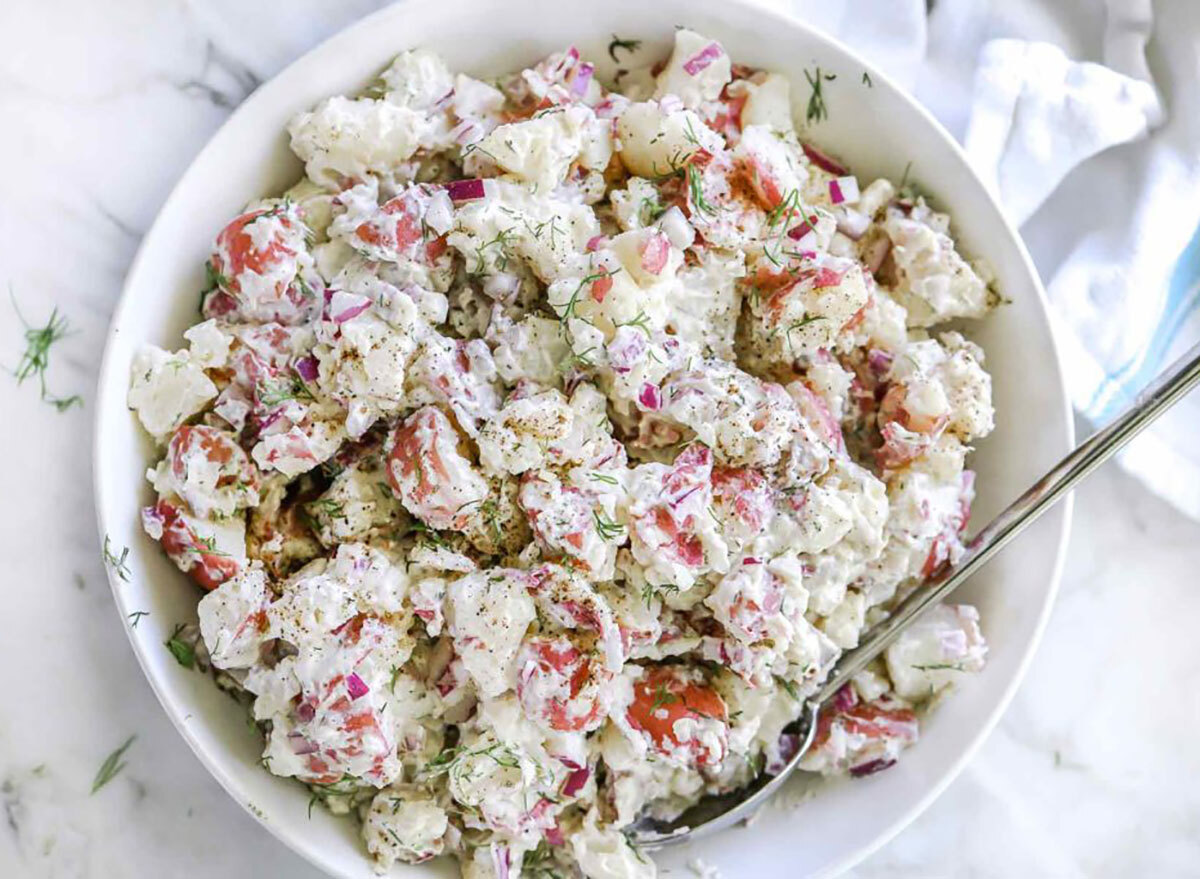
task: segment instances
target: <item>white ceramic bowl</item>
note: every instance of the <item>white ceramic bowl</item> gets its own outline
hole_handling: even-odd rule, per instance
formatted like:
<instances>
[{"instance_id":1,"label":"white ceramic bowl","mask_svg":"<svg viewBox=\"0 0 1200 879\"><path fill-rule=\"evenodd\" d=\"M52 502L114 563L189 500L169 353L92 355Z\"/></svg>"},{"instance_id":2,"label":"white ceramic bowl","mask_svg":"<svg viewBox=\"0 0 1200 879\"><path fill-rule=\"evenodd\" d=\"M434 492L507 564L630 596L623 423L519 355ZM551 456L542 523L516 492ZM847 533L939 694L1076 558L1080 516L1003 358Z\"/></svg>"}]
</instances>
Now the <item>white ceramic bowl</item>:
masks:
<instances>
[{"instance_id":1,"label":"white ceramic bowl","mask_svg":"<svg viewBox=\"0 0 1200 879\"><path fill-rule=\"evenodd\" d=\"M846 160L862 178L881 173L897 179L910 161L912 177L951 213L963 247L992 264L1004 295L1013 300L972 332L985 349L995 384L998 427L973 459L978 472L977 522L988 518L1072 445L1072 426L1040 285L1028 255L951 138L929 115L862 59L798 22L729 0L506 0L412 0L379 11L310 52L256 92L223 126L180 181L140 248L114 318L99 384L95 461L98 525L116 550L128 546L129 583L109 575L122 616L139 609L153 614L128 633L146 675L182 736L231 796L285 843L336 877L372 877L371 865L353 824L318 809L308 818L308 793L299 785L270 775L258 765L262 742L248 730L243 711L204 675L182 669L162 645L173 622L194 620L198 592L139 529L137 509L152 499L144 474L155 450L124 403L131 359L141 342L179 348L182 331L195 320L204 260L215 233L252 197L277 193L302 172L287 147L284 127L290 116L326 96L358 91L402 49L427 45L442 54L452 68L479 75L517 69L571 43L611 74L605 49L613 33L645 40L642 58L666 52L677 23L720 39L734 59L790 76L800 119L809 93L802 70L818 65L838 78L825 84L829 118L803 134ZM1070 513L1062 504L965 588L963 598L978 604L991 649L987 669L939 708L896 768L857 782L836 784L793 809L768 808L754 824L658 856L665 867L700 855L727 876L778 877L831 875L855 863L896 833L943 790L991 728L1014 692L1042 631L1057 586ZM395 877L455 876L451 862L394 870ZM873 88L862 83L863 70L870 71Z\"/></svg>"}]
</instances>

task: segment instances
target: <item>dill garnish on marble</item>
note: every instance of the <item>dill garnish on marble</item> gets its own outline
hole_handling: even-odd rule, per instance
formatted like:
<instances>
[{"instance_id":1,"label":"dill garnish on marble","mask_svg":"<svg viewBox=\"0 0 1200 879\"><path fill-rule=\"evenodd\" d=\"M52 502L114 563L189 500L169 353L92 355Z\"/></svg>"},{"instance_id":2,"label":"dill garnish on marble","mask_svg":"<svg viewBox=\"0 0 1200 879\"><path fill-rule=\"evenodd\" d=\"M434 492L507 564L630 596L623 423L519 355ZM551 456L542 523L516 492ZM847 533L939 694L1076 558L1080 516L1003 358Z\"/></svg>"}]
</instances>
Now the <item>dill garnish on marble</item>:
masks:
<instances>
[{"instance_id":1,"label":"dill garnish on marble","mask_svg":"<svg viewBox=\"0 0 1200 879\"><path fill-rule=\"evenodd\" d=\"M40 400L54 406L58 412L63 412L75 405L82 406L83 400L79 394L61 398L49 392L46 383L46 374L49 364L49 356L52 346L69 334L69 323L55 306L48 321L44 327L33 327L26 321L10 289L10 298L14 310L23 326L26 349L13 373L19 387L27 380L36 376L40 387Z\"/></svg>"}]
</instances>

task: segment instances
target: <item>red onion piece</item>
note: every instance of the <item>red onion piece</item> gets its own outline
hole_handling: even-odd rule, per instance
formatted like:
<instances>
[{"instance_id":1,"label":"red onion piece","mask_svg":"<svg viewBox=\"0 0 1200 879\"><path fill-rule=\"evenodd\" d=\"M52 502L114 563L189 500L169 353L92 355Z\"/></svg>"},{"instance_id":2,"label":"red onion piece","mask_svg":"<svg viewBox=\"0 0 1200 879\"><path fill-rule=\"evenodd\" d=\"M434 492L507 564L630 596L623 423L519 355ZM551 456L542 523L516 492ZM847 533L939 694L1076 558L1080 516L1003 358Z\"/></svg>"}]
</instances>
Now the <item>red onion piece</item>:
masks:
<instances>
[{"instance_id":1,"label":"red onion piece","mask_svg":"<svg viewBox=\"0 0 1200 879\"><path fill-rule=\"evenodd\" d=\"M266 417L259 419L257 426L257 432L260 436L265 435L269 428L283 417L285 408L281 405L277 405Z\"/></svg>"},{"instance_id":2,"label":"red onion piece","mask_svg":"<svg viewBox=\"0 0 1200 879\"><path fill-rule=\"evenodd\" d=\"M648 348L648 340L646 335L636 328L631 326L624 326L619 328L607 348L610 367L619 373L627 373L633 368Z\"/></svg>"},{"instance_id":3,"label":"red onion piece","mask_svg":"<svg viewBox=\"0 0 1200 879\"><path fill-rule=\"evenodd\" d=\"M778 742L778 756L765 764L764 771L767 775L777 775L796 752L799 746L799 736L791 733L782 733Z\"/></svg>"},{"instance_id":4,"label":"red onion piece","mask_svg":"<svg viewBox=\"0 0 1200 879\"><path fill-rule=\"evenodd\" d=\"M838 690L830 700L830 710L837 712L844 712L854 707L858 702L857 694L851 684L846 684Z\"/></svg>"},{"instance_id":5,"label":"red onion piece","mask_svg":"<svg viewBox=\"0 0 1200 879\"><path fill-rule=\"evenodd\" d=\"M888 768L896 763L895 758L879 758L851 768L850 767L849 774L854 777L864 777L878 772Z\"/></svg>"},{"instance_id":6,"label":"red onion piece","mask_svg":"<svg viewBox=\"0 0 1200 879\"><path fill-rule=\"evenodd\" d=\"M315 716L315 708L311 703L303 702L296 707L295 712L296 718L305 724L313 720Z\"/></svg>"},{"instance_id":7,"label":"red onion piece","mask_svg":"<svg viewBox=\"0 0 1200 879\"><path fill-rule=\"evenodd\" d=\"M347 689L354 701L369 693L369 688L361 678L355 673L351 673L346 679Z\"/></svg>"},{"instance_id":8,"label":"red onion piece","mask_svg":"<svg viewBox=\"0 0 1200 879\"><path fill-rule=\"evenodd\" d=\"M588 240L585 248L587 252L593 252L607 245L609 241L608 237L604 235L595 235Z\"/></svg>"},{"instance_id":9,"label":"red onion piece","mask_svg":"<svg viewBox=\"0 0 1200 879\"><path fill-rule=\"evenodd\" d=\"M814 278L813 284L814 288L834 287L840 284L844 275L828 267L823 266L817 272Z\"/></svg>"},{"instance_id":10,"label":"red onion piece","mask_svg":"<svg viewBox=\"0 0 1200 879\"><path fill-rule=\"evenodd\" d=\"M316 753L319 749L318 745L304 737L302 734L295 732L288 733L288 743L293 753L300 756Z\"/></svg>"},{"instance_id":11,"label":"red onion piece","mask_svg":"<svg viewBox=\"0 0 1200 879\"><path fill-rule=\"evenodd\" d=\"M843 215L837 219L837 230L852 240L859 240L866 231L870 224L870 218L861 212L847 208L843 210Z\"/></svg>"},{"instance_id":12,"label":"red onion piece","mask_svg":"<svg viewBox=\"0 0 1200 879\"><path fill-rule=\"evenodd\" d=\"M553 846L562 846L566 843L564 835L557 823L553 827L547 828L543 832L543 836L548 843Z\"/></svg>"},{"instance_id":13,"label":"red onion piece","mask_svg":"<svg viewBox=\"0 0 1200 879\"><path fill-rule=\"evenodd\" d=\"M894 356L890 353L879 349L872 348L868 350L867 359L867 363L872 373L877 377L882 378L890 371Z\"/></svg>"},{"instance_id":14,"label":"red onion piece","mask_svg":"<svg viewBox=\"0 0 1200 879\"><path fill-rule=\"evenodd\" d=\"M497 879L509 879L510 875L511 861L511 854L510 849L506 846L498 845L493 843L491 849L494 871L496 875Z\"/></svg>"},{"instance_id":15,"label":"red onion piece","mask_svg":"<svg viewBox=\"0 0 1200 879\"><path fill-rule=\"evenodd\" d=\"M829 180L829 187L831 202L836 205L841 204L845 199L838 179Z\"/></svg>"},{"instance_id":16,"label":"red onion piece","mask_svg":"<svg viewBox=\"0 0 1200 879\"><path fill-rule=\"evenodd\" d=\"M647 272L656 275L661 274L668 261L670 252L670 241L664 234L656 231L645 239L639 248L641 268Z\"/></svg>"},{"instance_id":17,"label":"red onion piece","mask_svg":"<svg viewBox=\"0 0 1200 879\"><path fill-rule=\"evenodd\" d=\"M570 90L570 94L576 98L580 98L584 97L586 93L594 72L594 65L585 62L579 65L571 84Z\"/></svg>"},{"instance_id":18,"label":"red onion piece","mask_svg":"<svg viewBox=\"0 0 1200 879\"><path fill-rule=\"evenodd\" d=\"M238 305L236 299L226 291L221 289L215 289L204 298L203 311L205 317L221 317L235 311Z\"/></svg>"},{"instance_id":19,"label":"red onion piece","mask_svg":"<svg viewBox=\"0 0 1200 879\"><path fill-rule=\"evenodd\" d=\"M590 776L590 769L585 767L574 771L569 775L563 785L562 792L563 796L574 796L585 786Z\"/></svg>"},{"instance_id":20,"label":"red onion piece","mask_svg":"<svg viewBox=\"0 0 1200 879\"><path fill-rule=\"evenodd\" d=\"M480 178L469 179L453 181L446 184L446 189L452 200L457 201L480 199L485 197L485 190L484 181Z\"/></svg>"},{"instance_id":21,"label":"red onion piece","mask_svg":"<svg viewBox=\"0 0 1200 879\"><path fill-rule=\"evenodd\" d=\"M810 233L815 232L815 226L818 219L814 216L810 216L798 225L789 229L787 234L790 239L797 241L801 240Z\"/></svg>"},{"instance_id":22,"label":"red onion piece","mask_svg":"<svg viewBox=\"0 0 1200 879\"><path fill-rule=\"evenodd\" d=\"M815 165L825 171L839 177L846 175L849 172L847 168L823 152L807 143L801 143L802 149L807 158Z\"/></svg>"},{"instance_id":23,"label":"red onion piece","mask_svg":"<svg viewBox=\"0 0 1200 879\"><path fill-rule=\"evenodd\" d=\"M480 139L476 135L477 132L482 135L479 124L475 121L471 119L464 119L449 132L450 137L457 143L461 145Z\"/></svg>"},{"instance_id":24,"label":"red onion piece","mask_svg":"<svg viewBox=\"0 0 1200 879\"><path fill-rule=\"evenodd\" d=\"M340 291L336 291L330 304L330 319L337 324L341 324L358 316L371 307L372 301L369 297L358 296Z\"/></svg>"},{"instance_id":25,"label":"red onion piece","mask_svg":"<svg viewBox=\"0 0 1200 879\"><path fill-rule=\"evenodd\" d=\"M298 375L307 382L314 382L318 379L319 371L319 365L317 359L312 355L307 355L304 357L300 358L294 362L293 367Z\"/></svg>"},{"instance_id":26,"label":"red onion piece","mask_svg":"<svg viewBox=\"0 0 1200 879\"><path fill-rule=\"evenodd\" d=\"M662 405L661 390L656 386L648 382L643 384L638 397L639 401L644 408L649 411L658 411Z\"/></svg>"},{"instance_id":27,"label":"red onion piece","mask_svg":"<svg viewBox=\"0 0 1200 879\"><path fill-rule=\"evenodd\" d=\"M718 42L712 42L695 55L688 59L683 65L684 71L690 75L695 76L705 69L724 54L722 48Z\"/></svg>"}]
</instances>

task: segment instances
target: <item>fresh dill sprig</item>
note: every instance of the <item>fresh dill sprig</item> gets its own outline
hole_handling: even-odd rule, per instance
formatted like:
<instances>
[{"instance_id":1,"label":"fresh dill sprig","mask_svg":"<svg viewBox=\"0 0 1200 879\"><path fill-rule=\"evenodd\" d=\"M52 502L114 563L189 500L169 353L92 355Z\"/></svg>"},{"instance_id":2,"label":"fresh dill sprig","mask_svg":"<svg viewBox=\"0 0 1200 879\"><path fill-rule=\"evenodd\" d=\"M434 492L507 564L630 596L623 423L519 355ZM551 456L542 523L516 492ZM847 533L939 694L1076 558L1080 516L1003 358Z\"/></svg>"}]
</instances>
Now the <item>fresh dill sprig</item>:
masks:
<instances>
[{"instance_id":1,"label":"fresh dill sprig","mask_svg":"<svg viewBox=\"0 0 1200 879\"><path fill-rule=\"evenodd\" d=\"M942 662L944 663L916 664L911 667L924 671L947 670L959 672L965 671L965 666L961 663L956 663Z\"/></svg>"},{"instance_id":2,"label":"fresh dill sprig","mask_svg":"<svg viewBox=\"0 0 1200 879\"><path fill-rule=\"evenodd\" d=\"M488 249L494 249L494 260L497 270L502 272L506 270L511 257L508 249L515 234L511 227L499 230L493 238L477 246L475 254L476 265L473 270L473 274L480 274L485 271L487 264Z\"/></svg>"},{"instance_id":3,"label":"fresh dill sprig","mask_svg":"<svg viewBox=\"0 0 1200 879\"><path fill-rule=\"evenodd\" d=\"M828 119L828 111L823 90L823 83L836 79L836 74L823 73L820 67L816 66L811 74L808 70L803 71L809 84L811 91L806 111L806 122L810 124Z\"/></svg>"},{"instance_id":4,"label":"fresh dill sprig","mask_svg":"<svg viewBox=\"0 0 1200 879\"><path fill-rule=\"evenodd\" d=\"M622 322L616 322L615 326L619 328L626 326L634 327L641 330L649 337L653 334L649 326L649 316L643 311L639 311L635 317L628 321Z\"/></svg>"},{"instance_id":5,"label":"fresh dill sprig","mask_svg":"<svg viewBox=\"0 0 1200 879\"><path fill-rule=\"evenodd\" d=\"M126 616L130 621L131 627L136 629L141 618L151 615L149 612L140 611L136 611Z\"/></svg>"},{"instance_id":6,"label":"fresh dill sprig","mask_svg":"<svg viewBox=\"0 0 1200 879\"><path fill-rule=\"evenodd\" d=\"M111 549L110 538L106 533L102 550L104 563L111 567L123 582L128 582L130 578L130 571L128 567L127 560L130 550L127 546L123 548L120 556L115 556Z\"/></svg>"},{"instance_id":7,"label":"fresh dill sprig","mask_svg":"<svg viewBox=\"0 0 1200 879\"><path fill-rule=\"evenodd\" d=\"M565 358L559 365L560 372L568 373L574 370L581 370L595 367L596 365L591 356L592 352L597 351L596 346L592 346L579 353L573 352Z\"/></svg>"},{"instance_id":8,"label":"fresh dill sprig","mask_svg":"<svg viewBox=\"0 0 1200 879\"><path fill-rule=\"evenodd\" d=\"M912 162L910 159L906 164L897 188L897 194L899 198L911 200L915 201L920 195L917 186L909 180L912 167Z\"/></svg>"},{"instance_id":9,"label":"fresh dill sprig","mask_svg":"<svg viewBox=\"0 0 1200 879\"><path fill-rule=\"evenodd\" d=\"M412 523L410 530L421 535L420 539L438 549L452 551L452 548L440 534L421 521L417 520ZM470 501L460 506L460 510L472 504L481 502L477 500L475 501Z\"/></svg>"},{"instance_id":10,"label":"fresh dill sprig","mask_svg":"<svg viewBox=\"0 0 1200 879\"><path fill-rule=\"evenodd\" d=\"M563 303L551 304L554 309L563 308L559 317L560 329L567 334L568 320L577 317L576 310L580 295L588 285L595 282L614 275L619 272L620 268L610 270L603 270L585 276L579 283L567 301Z\"/></svg>"},{"instance_id":11,"label":"fresh dill sprig","mask_svg":"<svg viewBox=\"0 0 1200 879\"><path fill-rule=\"evenodd\" d=\"M654 693L654 698L650 710L652 714L660 707L678 702L678 696L669 692L666 688L665 684L660 682L657 686Z\"/></svg>"},{"instance_id":12,"label":"fresh dill sprig","mask_svg":"<svg viewBox=\"0 0 1200 879\"><path fill-rule=\"evenodd\" d=\"M194 535L192 544L185 551L199 555L208 555L222 558L229 557L229 553L219 549L216 545L216 540L215 536L202 537L198 535Z\"/></svg>"},{"instance_id":13,"label":"fresh dill sprig","mask_svg":"<svg viewBox=\"0 0 1200 879\"><path fill-rule=\"evenodd\" d=\"M190 669L195 668L195 649L193 645L183 640L179 636L185 627L184 624L177 624L170 636L164 643L179 664L185 668Z\"/></svg>"},{"instance_id":14,"label":"fresh dill sprig","mask_svg":"<svg viewBox=\"0 0 1200 879\"><path fill-rule=\"evenodd\" d=\"M788 326L785 332L785 343L790 351L792 346L791 337L793 332L799 331L810 324L828 319L818 315L808 315L803 318L794 322Z\"/></svg>"},{"instance_id":15,"label":"fresh dill sprig","mask_svg":"<svg viewBox=\"0 0 1200 879\"><path fill-rule=\"evenodd\" d=\"M702 214L715 215L717 211L715 207L706 200L703 190L701 172L694 165L688 164L685 168L684 173L689 192L691 204Z\"/></svg>"},{"instance_id":16,"label":"fresh dill sprig","mask_svg":"<svg viewBox=\"0 0 1200 879\"><path fill-rule=\"evenodd\" d=\"M614 63L620 63L620 59L615 54L618 49L631 53L636 52L640 47L643 41L636 39L623 39L613 34L607 50L610 57Z\"/></svg>"},{"instance_id":17,"label":"fresh dill sprig","mask_svg":"<svg viewBox=\"0 0 1200 879\"><path fill-rule=\"evenodd\" d=\"M793 700L799 702L800 698L798 691L794 683L785 679L780 677L776 677L777 682L787 693Z\"/></svg>"},{"instance_id":18,"label":"fresh dill sprig","mask_svg":"<svg viewBox=\"0 0 1200 879\"><path fill-rule=\"evenodd\" d=\"M422 768L421 773L427 777L448 773L457 779L465 773L464 762L467 758L473 757L486 756L502 768L521 768L520 758L512 748L502 743L497 742L487 746L468 750L461 746L445 749Z\"/></svg>"},{"instance_id":19,"label":"fresh dill sprig","mask_svg":"<svg viewBox=\"0 0 1200 879\"><path fill-rule=\"evenodd\" d=\"M278 380L272 381L264 380L259 382L256 388L257 399L260 404L267 407L272 407L291 399L310 401L314 399L313 394L299 376L282 376Z\"/></svg>"},{"instance_id":20,"label":"fresh dill sprig","mask_svg":"<svg viewBox=\"0 0 1200 879\"><path fill-rule=\"evenodd\" d=\"M122 760L123 756L135 740L137 735L131 735L124 743L108 755L100 767L93 781L90 794L93 795L106 785L122 771L126 765Z\"/></svg>"},{"instance_id":21,"label":"fresh dill sprig","mask_svg":"<svg viewBox=\"0 0 1200 879\"><path fill-rule=\"evenodd\" d=\"M648 196L643 198L639 204L638 215L640 221L643 226L648 226L652 224L666 212L667 208L661 204L657 197Z\"/></svg>"},{"instance_id":22,"label":"fresh dill sprig","mask_svg":"<svg viewBox=\"0 0 1200 879\"><path fill-rule=\"evenodd\" d=\"M647 608L651 607L652 602L656 595L661 597L663 593L674 592L679 592L678 586L674 584L665 584L656 587L654 584L648 582L642 587L641 597L644 604Z\"/></svg>"},{"instance_id":23,"label":"fresh dill sprig","mask_svg":"<svg viewBox=\"0 0 1200 879\"><path fill-rule=\"evenodd\" d=\"M32 327L25 319L18 306L10 287L10 300L17 315L23 326L26 349L13 373L19 386L35 375L38 380L41 400L53 406L60 414L75 405L83 406L82 396L58 397L49 392L46 385L46 374L49 364L50 347L69 334L69 324L65 316L60 314L57 307L53 308L48 323L43 327Z\"/></svg>"},{"instance_id":24,"label":"fresh dill sprig","mask_svg":"<svg viewBox=\"0 0 1200 879\"><path fill-rule=\"evenodd\" d=\"M330 518L346 519L347 517L343 504L331 498L320 498L305 505L307 509L310 513L322 514Z\"/></svg>"},{"instance_id":25,"label":"fresh dill sprig","mask_svg":"<svg viewBox=\"0 0 1200 879\"><path fill-rule=\"evenodd\" d=\"M610 519L598 510L593 510L594 521L597 532L604 540L609 541L617 539L623 535L625 530L624 526Z\"/></svg>"}]
</instances>

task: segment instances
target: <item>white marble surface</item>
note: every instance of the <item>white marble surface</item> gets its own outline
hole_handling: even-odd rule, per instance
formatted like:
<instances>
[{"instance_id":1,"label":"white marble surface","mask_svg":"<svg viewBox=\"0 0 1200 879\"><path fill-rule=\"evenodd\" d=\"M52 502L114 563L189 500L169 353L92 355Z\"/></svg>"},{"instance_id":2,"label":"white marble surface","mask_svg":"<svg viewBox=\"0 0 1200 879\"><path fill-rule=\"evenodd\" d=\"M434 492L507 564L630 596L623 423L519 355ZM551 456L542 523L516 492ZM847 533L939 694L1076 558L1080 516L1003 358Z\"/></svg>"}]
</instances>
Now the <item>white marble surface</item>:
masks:
<instances>
[{"instance_id":1,"label":"white marble surface","mask_svg":"<svg viewBox=\"0 0 1200 879\"><path fill-rule=\"evenodd\" d=\"M6 559L0 670L0 877L315 877L317 872L281 846L228 799L176 735L139 671L110 600L92 516L90 440L93 388L105 327L136 244L176 179L210 133L253 86L313 44L378 5L376 0L330 3L319 0L170 0L48 0L0 5L0 119L0 279L32 322L42 324L56 305L75 331L53 349L48 382L56 394L82 393L85 406L60 414L38 400L36 388L0 374L0 453L10 464L0 482L0 551ZM1110 467L1081 492L1061 599L1023 689L982 751L942 798L906 831L852 873L855 877L1200 876L1200 757L1193 741L1200 724L1200 657L1195 630L1200 621L1200 525L1187 521ZM10 303L0 302L0 364L12 368L25 346ZM136 732L123 773L94 796L88 790L105 754Z\"/></svg>"}]
</instances>

